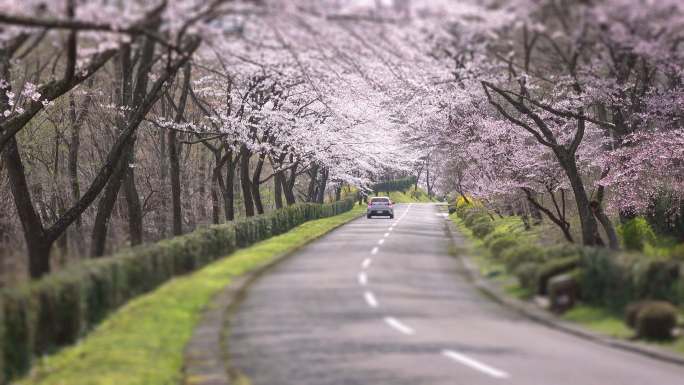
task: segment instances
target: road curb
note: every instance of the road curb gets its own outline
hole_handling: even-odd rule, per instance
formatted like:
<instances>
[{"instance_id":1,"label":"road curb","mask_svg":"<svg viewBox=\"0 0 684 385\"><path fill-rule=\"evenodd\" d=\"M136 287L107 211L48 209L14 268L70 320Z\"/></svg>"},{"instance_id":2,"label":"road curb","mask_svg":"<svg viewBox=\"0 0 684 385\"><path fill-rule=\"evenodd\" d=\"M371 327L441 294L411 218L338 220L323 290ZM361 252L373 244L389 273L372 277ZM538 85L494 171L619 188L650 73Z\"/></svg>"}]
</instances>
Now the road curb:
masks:
<instances>
[{"instance_id":1,"label":"road curb","mask_svg":"<svg viewBox=\"0 0 684 385\"><path fill-rule=\"evenodd\" d=\"M362 216L360 212L358 216L337 225L321 235L311 239L294 249L276 256L272 261L252 271L237 277L216 295L203 312L190 340L184 350L184 360L182 385L229 385L238 383L241 375L238 370L230 365L230 356L227 351L227 342L230 320L244 298L251 285L267 272L286 260L307 245L329 234L338 228Z\"/></svg>"},{"instance_id":2,"label":"road curb","mask_svg":"<svg viewBox=\"0 0 684 385\"><path fill-rule=\"evenodd\" d=\"M560 319L551 313L534 304L517 299L508 295L481 275L476 265L468 255L460 254L457 259L461 263L463 271L470 282L479 290L497 302L530 319L546 326L589 341L625 351L638 354L669 363L684 366L684 357L661 349L640 343L622 340L590 331L582 327ZM445 219L447 232L449 236L452 249L457 245L457 240L469 242L460 232L452 221L447 216Z\"/></svg>"}]
</instances>

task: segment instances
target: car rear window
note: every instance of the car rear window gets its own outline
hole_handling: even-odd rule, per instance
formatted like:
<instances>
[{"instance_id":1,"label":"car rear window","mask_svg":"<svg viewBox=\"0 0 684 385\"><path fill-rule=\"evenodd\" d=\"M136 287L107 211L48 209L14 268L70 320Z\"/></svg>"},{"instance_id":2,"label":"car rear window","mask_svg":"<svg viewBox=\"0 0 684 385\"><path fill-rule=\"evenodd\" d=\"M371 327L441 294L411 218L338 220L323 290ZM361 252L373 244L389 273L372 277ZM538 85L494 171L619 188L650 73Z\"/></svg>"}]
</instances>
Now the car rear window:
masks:
<instances>
[{"instance_id":1,"label":"car rear window","mask_svg":"<svg viewBox=\"0 0 684 385\"><path fill-rule=\"evenodd\" d=\"M389 199L387 198L372 198L371 201L371 203L389 203Z\"/></svg>"}]
</instances>

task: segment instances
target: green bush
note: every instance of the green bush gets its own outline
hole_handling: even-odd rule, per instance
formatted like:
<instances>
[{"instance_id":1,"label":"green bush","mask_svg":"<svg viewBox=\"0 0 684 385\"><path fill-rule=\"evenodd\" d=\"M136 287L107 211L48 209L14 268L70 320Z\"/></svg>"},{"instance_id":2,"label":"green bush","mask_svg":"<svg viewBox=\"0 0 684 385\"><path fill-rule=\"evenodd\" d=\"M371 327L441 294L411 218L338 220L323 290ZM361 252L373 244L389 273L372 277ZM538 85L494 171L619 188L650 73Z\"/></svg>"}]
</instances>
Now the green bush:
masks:
<instances>
[{"instance_id":1,"label":"green bush","mask_svg":"<svg viewBox=\"0 0 684 385\"><path fill-rule=\"evenodd\" d=\"M622 310L626 304L637 299L630 271L635 262L634 257L624 254L612 253L608 250L603 248L584 248L581 253L581 263L584 273L580 285L583 289L583 297L586 302L608 307L614 310Z\"/></svg>"},{"instance_id":2,"label":"green bush","mask_svg":"<svg viewBox=\"0 0 684 385\"><path fill-rule=\"evenodd\" d=\"M416 184L416 179L415 175L410 177L382 182L376 184L372 186L372 189L376 194L380 192L402 191L406 191L407 190Z\"/></svg>"},{"instance_id":3,"label":"green bush","mask_svg":"<svg viewBox=\"0 0 684 385\"><path fill-rule=\"evenodd\" d=\"M515 271L516 268L523 263L530 262L538 264L544 261L544 253L543 249L534 244L526 243L519 243L519 244L511 248L504 250L501 255L501 258L509 271Z\"/></svg>"},{"instance_id":4,"label":"green bush","mask_svg":"<svg viewBox=\"0 0 684 385\"><path fill-rule=\"evenodd\" d=\"M645 307L645 306L658 301L646 300L640 300L640 301L629 303L625 308L625 322L631 329L636 329L637 325L637 318L640 311Z\"/></svg>"},{"instance_id":5,"label":"green bush","mask_svg":"<svg viewBox=\"0 0 684 385\"><path fill-rule=\"evenodd\" d=\"M659 301L657 302L651 302L643 305L637 313L636 322L636 326L637 336L641 338L652 339L668 339L672 338L672 332L677 323L677 310L671 303Z\"/></svg>"},{"instance_id":6,"label":"green bush","mask_svg":"<svg viewBox=\"0 0 684 385\"><path fill-rule=\"evenodd\" d=\"M579 266L580 258L577 256L572 256L559 259L551 260L546 262L539 267L536 279L536 292L541 295L545 295L548 294L547 288L549 280L555 276L571 271Z\"/></svg>"},{"instance_id":7,"label":"green bush","mask_svg":"<svg viewBox=\"0 0 684 385\"><path fill-rule=\"evenodd\" d=\"M488 246L491 253L492 257L496 258L500 258L503 252L508 249L512 248L518 245L519 241L517 239L515 235L507 234L503 234L494 238L490 241Z\"/></svg>"},{"instance_id":8,"label":"green bush","mask_svg":"<svg viewBox=\"0 0 684 385\"><path fill-rule=\"evenodd\" d=\"M533 292L535 290L536 280L538 272L538 264L531 262L524 262L519 265L515 268L514 274L517 278L520 284L520 286Z\"/></svg>"},{"instance_id":9,"label":"green bush","mask_svg":"<svg viewBox=\"0 0 684 385\"><path fill-rule=\"evenodd\" d=\"M228 224L205 227L188 234L152 244L135 247L121 252L113 256L85 262L16 288L5 289L0 292L1 315L0 340L2 348L0 363L7 381L17 377L29 371L33 357L50 353L77 340L103 319L110 312L134 297L148 292L173 277L189 273L219 258L229 254L237 248L246 246L286 231L308 220L332 216L352 209L355 202L351 199L324 205L310 204L293 205L268 215L258 216Z\"/></svg>"},{"instance_id":10,"label":"green bush","mask_svg":"<svg viewBox=\"0 0 684 385\"><path fill-rule=\"evenodd\" d=\"M472 225L471 230L475 236L479 238L483 238L494 230L494 225L491 220L485 219L481 219L476 222Z\"/></svg>"},{"instance_id":11,"label":"green bush","mask_svg":"<svg viewBox=\"0 0 684 385\"><path fill-rule=\"evenodd\" d=\"M544 254L547 260L559 259L572 256L579 256L581 249L581 247L574 244L565 243L546 247L544 251Z\"/></svg>"},{"instance_id":12,"label":"green bush","mask_svg":"<svg viewBox=\"0 0 684 385\"><path fill-rule=\"evenodd\" d=\"M678 303L684 299L679 297L678 288L678 282L681 276L680 270L681 266L679 262L666 260L646 260L638 259L630 270L634 287L634 292L635 298L648 298L666 300L671 302Z\"/></svg>"},{"instance_id":13,"label":"green bush","mask_svg":"<svg viewBox=\"0 0 684 385\"><path fill-rule=\"evenodd\" d=\"M618 230L622 238L625 249L629 250L642 251L646 243L655 244L656 237L650 225L646 219L642 217L637 217L632 219L631 219L620 226Z\"/></svg>"}]
</instances>

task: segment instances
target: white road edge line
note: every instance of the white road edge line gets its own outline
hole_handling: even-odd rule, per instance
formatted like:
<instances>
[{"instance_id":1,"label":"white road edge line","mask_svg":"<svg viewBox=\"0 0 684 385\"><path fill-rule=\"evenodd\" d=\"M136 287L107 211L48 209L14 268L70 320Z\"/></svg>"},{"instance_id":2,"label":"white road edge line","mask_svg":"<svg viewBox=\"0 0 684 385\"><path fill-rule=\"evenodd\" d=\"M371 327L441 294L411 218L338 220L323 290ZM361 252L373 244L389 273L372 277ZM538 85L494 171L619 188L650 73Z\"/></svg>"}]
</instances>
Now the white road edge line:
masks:
<instances>
[{"instance_id":1,"label":"white road edge line","mask_svg":"<svg viewBox=\"0 0 684 385\"><path fill-rule=\"evenodd\" d=\"M384 320L388 325L403 334L408 335L413 335L415 334L415 330L410 327L405 325L395 318L391 317L385 317Z\"/></svg>"},{"instance_id":2,"label":"white road edge line","mask_svg":"<svg viewBox=\"0 0 684 385\"><path fill-rule=\"evenodd\" d=\"M367 291L365 292L364 293L364 297L369 307L376 308L378 307L378 303L373 293L368 291Z\"/></svg>"},{"instance_id":3,"label":"white road edge line","mask_svg":"<svg viewBox=\"0 0 684 385\"><path fill-rule=\"evenodd\" d=\"M379 249L378 247L374 247L371 251L372 256L373 255L376 255L378 253Z\"/></svg>"},{"instance_id":4,"label":"white road edge line","mask_svg":"<svg viewBox=\"0 0 684 385\"><path fill-rule=\"evenodd\" d=\"M443 350L442 355L453 360L471 368L479 371L495 378L504 379L511 376L507 373L489 366L466 356L460 353L450 350Z\"/></svg>"},{"instance_id":5,"label":"white road edge line","mask_svg":"<svg viewBox=\"0 0 684 385\"><path fill-rule=\"evenodd\" d=\"M365 258L362 263L362 267L363 269L367 269L371 265L372 261L370 258Z\"/></svg>"},{"instance_id":6,"label":"white road edge line","mask_svg":"<svg viewBox=\"0 0 684 385\"><path fill-rule=\"evenodd\" d=\"M379 245L382 245L383 244L385 240L384 239L380 239L378 242Z\"/></svg>"},{"instance_id":7,"label":"white road edge line","mask_svg":"<svg viewBox=\"0 0 684 385\"><path fill-rule=\"evenodd\" d=\"M364 286L367 285L368 281L368 278L366 273L364 272L360 272L358 275L358 280L360 285Z\"/></svg>"},{"instance_id":8,"label":"white road edge line","mask_svg":"<svg viewBox=\"0 0 684 385\"><path fill-rule=\"evenodd\" d=\"M388 232L384 234L384 237L387 237L391 234Z\"/></svg>"}]
</instances>

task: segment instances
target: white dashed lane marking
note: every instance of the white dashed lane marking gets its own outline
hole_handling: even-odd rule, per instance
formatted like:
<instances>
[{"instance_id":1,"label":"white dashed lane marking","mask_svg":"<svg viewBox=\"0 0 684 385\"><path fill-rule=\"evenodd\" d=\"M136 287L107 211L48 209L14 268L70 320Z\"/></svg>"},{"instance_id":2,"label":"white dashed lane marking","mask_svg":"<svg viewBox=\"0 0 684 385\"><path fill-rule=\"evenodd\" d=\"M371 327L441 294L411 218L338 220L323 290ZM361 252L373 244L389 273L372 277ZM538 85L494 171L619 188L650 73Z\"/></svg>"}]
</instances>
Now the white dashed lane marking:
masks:
<instances>
[{"instance_id":1,"label":"white dashed lane marking","mask_svg":"<svg viewBox=\"0 0 684 385\"><path fill-rule=\"evenodd\" d=\"M365 258L362 263L362 268L365 269L366 269L371 265L372 261L370 258Z\"/></svg>"},{"instance_id":2,"label":"white dashed lane marking","mask_svg":"<svg viewBox=\"0 0 684 385\"><path fill-rule=\"evenodd\" d=\"M360 285L364 286L367 284L368 280L367 274L364 272L360 272L358 276L358 281Z\"/></svg>"},{"instance_id":3,"label":"white dashed lane marking","mask_svg":"<svg viewBox=\"0 0 684 385\"><path fill-rule=\"evenodd\" d=\"M460 353L450 350L443 350L441 354L450 359L495 378L502 379L508 378L511 376L507 373L499 370L482 363L478 361L468 357Z\"/></svg>"},{"instance_id":4,"label":"white dashed lane marking","mask_svg":"<svg viewBox=\"0 0 684 385\"><path fill-rule=\"evenodd\" d=\"M403 334L407 335L411 335L415 334L415 330L399 321L398 319L391 317L385 317L384 320L389 326Z\"/></svg>"},{"instance_id":5,"label":"white dashed lane marking","mask_svg":"<svg viewBox=\"0 0 684 385\"><path fill-rule=\"evenodd\" d=\"M367 290L364 294L364 297L369 307L376 308L378 307L378 303L373 293L368 291Z\"/></svg>"}]
</instances>

